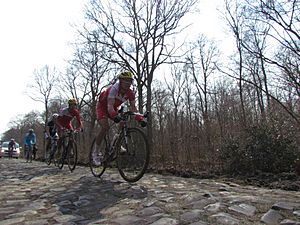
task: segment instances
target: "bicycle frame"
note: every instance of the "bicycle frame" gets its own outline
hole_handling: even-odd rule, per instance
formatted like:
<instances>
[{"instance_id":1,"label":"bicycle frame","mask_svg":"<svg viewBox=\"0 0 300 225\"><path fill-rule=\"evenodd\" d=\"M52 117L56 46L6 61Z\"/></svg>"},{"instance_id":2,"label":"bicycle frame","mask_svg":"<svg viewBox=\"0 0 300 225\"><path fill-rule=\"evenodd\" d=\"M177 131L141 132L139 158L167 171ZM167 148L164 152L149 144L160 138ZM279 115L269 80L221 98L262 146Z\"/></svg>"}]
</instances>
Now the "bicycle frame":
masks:
<instances>
[{"instance_id":1,"label":"bicycle frame","mask_svg":"<svg viewBox=\"0 0 300 225\"><path fill-rule=\"evenodd\" d=\"M109 132L105 137L107 141L107 146L109 150L109 156L115 156L109 159L109 161L111 161L115 160L117 156L116 152L118 151L121 146L118 146L118 144L123 140L120 140L124 137L125 142L125 146L124 146L127 150L128 146L128 139L129 119L131 116L140 115L139 113L131 112L133 111L128 111L124 112L124 107L120 107L122 108L119 110L120 116L121 114L121 119L120 124L121 122L121 128L116 135L118 136L117 138L112 140L113 142L110 141L111 138L110 137ZM148 114L148 112L147 111L144 115L144 118L147 118Z\"/></svg>"},{"instance_id":2,"label":"bicycle frame","mask_svg":"<svg viewBox=\"0 0 300 225\"><path fill-rule=\"evenodd\" d=\"M100 146L96 146L96 137L92 143L89 155L89 165L93 175L100 178L108 166L113 166L112 162L116 161L116 166L122 178L128 182L135 182L142 178L142 177L146 171L150 158L150 151L146 136L142 130L135 126L131 126L130 121L131 116L140 115L139 113L131 112L132 111L123 112L123 107L119 111L121 119L119 126L120 126L117 133L113 131L114 125L111 125L109 130ZM118 137L111 138L113 134L118 135ZM149 113L144 113L144 117L145 119Z\"/></svg>"},{"instance_id":3,"label":"bicycle frame","mask_svg":"<svg viewBox=\"0 0 300 225\"><path fill-rule=\"evenodd\" d=\"M65 160L68 159L68 166L71 172L75 169L77 162L77 148L76 143L74 139L74 134L76 133L78 133L73 130L68 130L64 132L64 134L61 139L60 147L64 148L63 149L61 156L60 162L59 164L59 168L62 169L64 164ZM75 152L72 153L75 153L75 160L71 166L70 163L69 159L70 155L70 149L71 145Z\"/></svg>"}]
</instances>

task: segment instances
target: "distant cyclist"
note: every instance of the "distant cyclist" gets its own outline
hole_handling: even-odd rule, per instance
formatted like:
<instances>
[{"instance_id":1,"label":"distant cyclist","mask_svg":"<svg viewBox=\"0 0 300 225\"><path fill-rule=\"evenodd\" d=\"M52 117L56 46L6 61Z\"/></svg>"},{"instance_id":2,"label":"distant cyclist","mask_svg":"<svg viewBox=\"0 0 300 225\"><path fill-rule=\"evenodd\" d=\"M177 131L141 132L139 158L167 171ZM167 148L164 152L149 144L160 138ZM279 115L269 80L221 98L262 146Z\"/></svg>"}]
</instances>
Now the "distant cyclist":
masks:
<instances>
[{"instance_id":1,"label":"distant cyclist","mask_svg":"<svg viewBox=\"0 0 300 225\"><path fill-rule=\"evenodd\" d=\"M56 123L59 116L59 114L55 113L54 113L51 118L51 120L47 123L46 138L47 140L46 149L49 149L50 146L52 141L54 140L58 140L58 131ZM51 153L54 154L54 151L53 153L51 148ZM57 146L52 146L55 147Z\"/></svg>"},{"instance_id":2,"label":"distant cyclist","mask_svg":"<svg viewBox=\"0 0 300 225\"><path fill-rule=\"evenodd\" d=\"M62 109L59 114L56 121L56 125L59 131L60 132L64 130L74 130L73 125L72 122L73 118L76 118L78 124L76 129L75 130L80 131L83 129L83 123L81 119L80 112L77 107L77 103L76 99L69 99L68 102L68 107Z\"/></svg>"},{"instance_id":3,"label":"distant cyclist","mask_svg":"<svg viewBox=\"0 0 300 225\"><path fill-rule=\"evenodd\" d=\"M16 144L15 139L12 138L9 143L8 146L8 150L9 158L12 158L13 154L13 150L16 149Z\"/></svg>"},{"instance_id":4,"label":"distant cyclist","mask_svg":"<svg viewBox=\"0 0 300 225\"><path fill-rule=\"evenodd\" d=\"M33 129L29 129L28 133L26 134L24 139L25 151L25 156L26 162L32 162L32 157L34 145L36 145L36 134L35 134Z\"/></svg>"}]
</instances>

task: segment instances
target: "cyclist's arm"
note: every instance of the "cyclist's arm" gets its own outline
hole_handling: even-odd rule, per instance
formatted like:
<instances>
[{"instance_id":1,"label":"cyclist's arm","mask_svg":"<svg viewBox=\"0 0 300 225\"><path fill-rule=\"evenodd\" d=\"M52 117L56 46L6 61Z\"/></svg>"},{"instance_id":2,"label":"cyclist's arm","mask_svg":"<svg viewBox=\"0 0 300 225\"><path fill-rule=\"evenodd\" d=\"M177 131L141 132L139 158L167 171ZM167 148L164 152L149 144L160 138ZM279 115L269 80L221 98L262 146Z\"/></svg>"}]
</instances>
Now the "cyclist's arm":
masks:
<instances>
[{"instance_id":1,"label":"cyclist's arm","mask_svg":"<svg viewBox=\"0 0 300 225\"><path fill-rule=\"evenodd\" d=\"M76 113L76 118L79 125L79 128L77 129L81 129L79 130L83 129L83 123L81 119L81 117L79 113L79 111L77 115Z\"/></svg>"},{"instance_id":2,"label":"cyclist's arm","mask_svg":"<svg viewBox=\"0 0 300 225\"><path fill-rule=\"evenodd\" d=\"M130 110L133 112L137 113L135 116L135 120L139 122L144 121L144 116L139 113L138 112L137 108L136 107L135 100L131 101L130 102Z\"/></svg>"},{"instance_id":3,"label":"cyclist's arm","mask_svg":"<svg viewBox=\"0 0 300 225\"><path fill-rule=\"evenodd\" d=\"M138 112L136 105L135 100L131 100L133 101L129 101L130 107L130 111L134 112Z\"/></svg>"},{"instance_id":4,"label":"cyclist's arm","mask_svg":"<svg viewBox=\"0 0 300 225\"><path fill-rule=\"evenodd\" d=\"M136 106L135 93L130 89L128 93L129 98L128 99L130 106L130 111L137 113L138 113L138 110Z\"/></svg>"},{"instance_id":5,"label":"cyclist's arm","mask_svg":"<svg viewBox=\"0 0 300 225\"><path fill-rule=\"evenodd\" d=\"M59 131L60 131L64 130L64 126L57 120L55 123L55 125Z\"/></svg>"},{"instance_id":6,"label":"cyclist's arm","mask_svg":"<svg viewBox=\"0 0 300 225\"><path fill-rule=\"evenodd\" d=\"M34 133L32 139L32 144L35 145L36 143L36 135Z\"/></svg>"},{"instance_id":7,"label":"cyclist's arm","mask_svg":"<svg viewBox=\"0 0 300 225\"><path fill-rule=\"evenodd\" d=\"M114 108L115 98L109 98L111 97L107 98L107 106L108 114L112 117L116 116L117 113Z\"/></svg>"},{"instance_id":8,"label":"cyclist's arm","mask_svg":"<svg viewBox=\"0 0 300 225\"><path fill-rule=\"evenodd\" d=\"M55 124L53 120L50 120L47 124L46 128L44 132L45 134L45 138L47 138L51 136L51 132L50 131L52 126L53 128Z\"/></svg>"},{"instance_id":9,"label":"cyclist's arm","mask_svg":"<svg viewBox=\"0 0 300 225\"><path fill-rule=\"evenodd\" d=\"M118 112L116 110L114 106L115 104L115 100L118 93L119 88L119 84L117 83L112 86L112 87L108 89L107 100L107 110L110 117L113 118L116 116L117 116Z\"/></svg>"}]
</instances>

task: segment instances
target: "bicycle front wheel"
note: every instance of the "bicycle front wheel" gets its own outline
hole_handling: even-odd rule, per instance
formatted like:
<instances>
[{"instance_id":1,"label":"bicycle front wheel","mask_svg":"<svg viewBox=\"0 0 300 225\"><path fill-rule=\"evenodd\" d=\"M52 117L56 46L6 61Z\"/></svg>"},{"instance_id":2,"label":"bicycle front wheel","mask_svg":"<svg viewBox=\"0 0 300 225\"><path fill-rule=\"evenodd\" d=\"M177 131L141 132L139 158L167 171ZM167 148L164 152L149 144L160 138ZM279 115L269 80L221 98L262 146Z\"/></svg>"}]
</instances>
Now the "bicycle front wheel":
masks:
<instances>
[{"instance_id":1,"label":"bicycle front wheel","mask_svg":"<svg viewBox=\"0 0 300 225\"><path fill-rule=\"evenodd\" d=\"M59 151L61 154L61 156L57 163L58 168L61 169L63 168L66 158L67 154L66 148L62 145L61 147L60 145L60 151Z\"/></svg>"},{"instance_id":2,"label":"bicycle front wheel","mask_svg":"<svg viewBox=\"0 0 300 225\"><path fill-rule=\"evenodd\" d=\"M147 169L149 163L150 153L148 142L146 136L141 129L137 128L129 128L127 135L127 146L125 142L125 136L121 137L121 142L119 146L117 160L117 165L119 172L123 179L129 182L135 182L142 178Z\"/></svg>"},{"instance_id":3,"label":"bicycle front wheel","mask_svg":"<svg viewBox=\"0 0 300 225\"><path fill-rule=\"evenodd\" d=\"M57 145L55 148L55 152L53 158L53 162L56 167L59 167L60 166L61 158L62 153L63 149L64 148L60 147Z\"/></svg>"},{"instance_id":4,"label":"bicycle front wheel","mask_svg":"<svg viewBox=\"0 0 300 225\"><path fill-rule=\"evenodd\" d=\"M101 177L104 172L106 168L106 165L104 160L106 148L106 139L103 140L101 145L98 148L96 144L96 139L94 139L90 150L89 159L89 164L92 174L96 177Z\"/></svg>"},{"instance_id":5,"label":"bicycle front wheel","mask_svg":"<svg viewBox=\"0 0 300 225\"><path fill-rule=\"evenodd\" d=\"M45 148L45 161L47 165L50 165L52 160L51 157L51 144L47 144Z\"/></svg>"},{"instance_id":6,"label":"bicycle front wheel","mask_svg":"<svg viewBox=\"0 0 300 225\"><path fill-rule=\"evenodd\" d=\"M76 168L77 162L77 145L75 141L74 140L71 144L70 142L67 148L67 160L69 169L71 172Z\"/></svg>"}]
</instances>

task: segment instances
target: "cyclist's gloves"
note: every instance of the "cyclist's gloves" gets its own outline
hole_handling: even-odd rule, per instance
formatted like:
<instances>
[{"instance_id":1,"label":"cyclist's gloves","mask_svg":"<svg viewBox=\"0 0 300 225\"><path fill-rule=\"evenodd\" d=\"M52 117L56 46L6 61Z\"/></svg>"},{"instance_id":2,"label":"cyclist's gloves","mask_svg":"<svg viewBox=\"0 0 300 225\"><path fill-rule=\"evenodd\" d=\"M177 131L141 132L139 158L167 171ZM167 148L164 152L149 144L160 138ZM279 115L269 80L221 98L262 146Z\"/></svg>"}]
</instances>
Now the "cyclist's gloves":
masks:
<instances>
[{"instance_id":1,"label":"cyclist's gloves","mask_svg":"<svg viewBox=\"0 0 300 225\"><path fill-rule=\"evenodd\" d=\"M119 116L117 111L114 111L110 113L110 117L112 118L115 123L119 123L121 121L121 117Z\"/></svg>"},{"instance_id":2,"label":"cyclist's gloves","mask_svg":"<svg viewBox=\"0 0 300 225\"><path fill-rule=\"evenodd\" d=\"M83 132L83 128L82 128L75 129L75 132L79 132L77 133L82 132Z\"/></svg>"},{"instance_id":3,"label":"cyclist's gloves","mask_svg":"<svg viewBox=\"0 0 300 225\"><path fill-rule=\"evenodd\" d=\"M119 123L121 121L121 117L118 115L113 118L113 119L115 123Z\"/></svg>"},{"instance_id":4,"label":"cyclist's gloves","mask_svg":"<svg viewBox=\"0 0 300 225\"><path fill-rule=\"evenodd\" d=\"M140 122L140 124L142 127L146 127L147 126L147 122L143 120L143 121Z\"/></svg>"},{"instance_id":5,"label":"cyclist's gloves","mask_svg":"<svg viewBox=\"0 0 300 225\"><path fill-rule=\"evenodd\" d=\"M143 115L135 115L135 120L139 122L142 127L144 127L148 124L147 123L145 120Z\"/></svg>"}]
</instances>

